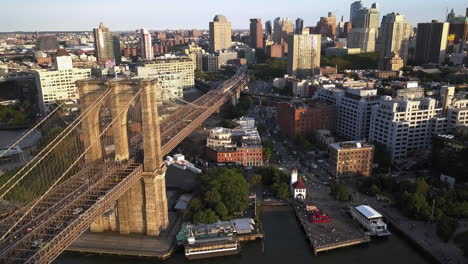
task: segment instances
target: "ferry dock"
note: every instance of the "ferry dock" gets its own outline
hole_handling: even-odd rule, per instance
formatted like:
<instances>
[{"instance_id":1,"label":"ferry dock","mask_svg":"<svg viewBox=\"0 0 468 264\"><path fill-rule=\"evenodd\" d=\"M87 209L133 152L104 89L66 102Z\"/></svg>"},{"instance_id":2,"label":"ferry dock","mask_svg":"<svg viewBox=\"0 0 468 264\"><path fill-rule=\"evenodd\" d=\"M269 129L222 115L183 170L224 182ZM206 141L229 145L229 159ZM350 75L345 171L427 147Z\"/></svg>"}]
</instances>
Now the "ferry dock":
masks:
<instances>
[{"instance_id":1,"label":"ferry dock","mask_svg":"<svg viewBox=\"0 0 468 264\"><path fill-rule=\"evenodd\" d=\"M322 223L313 223L310 219L304 205L300 203L292 203L297 218L306 236L306 239L309 241L315 255L321 252L325 252L336 249L370 242L370 237L360 228L358 224L353 221L350 216L346 215L344 211L339 209L325 208L327 213L330 217L331 221Z\"/></svg>"}]
</instances>

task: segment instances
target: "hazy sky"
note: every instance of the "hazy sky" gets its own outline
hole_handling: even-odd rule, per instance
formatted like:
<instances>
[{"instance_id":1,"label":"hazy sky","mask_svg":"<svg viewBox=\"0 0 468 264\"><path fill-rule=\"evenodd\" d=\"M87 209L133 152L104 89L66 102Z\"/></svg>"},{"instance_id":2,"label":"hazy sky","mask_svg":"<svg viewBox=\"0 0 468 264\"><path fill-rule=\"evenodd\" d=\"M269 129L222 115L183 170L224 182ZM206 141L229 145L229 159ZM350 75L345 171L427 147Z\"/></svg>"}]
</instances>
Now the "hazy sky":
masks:
<instances>
[{"instance_id":1,"label":"hazy sky","mask_svg":"<svg viewBox=\"0 0 468 264\"><path fill-rule=\"evenodd\" d=\"M248 29L249 18L260 18L264 21L273 19L279 16L294 19L300 17L305 20L304 26L315 25L320 16L326 16L328 11L332 11L340 18L343 14L346 22L349 18L349 7L353 0L207 0L72 0L0 0L0 32L11 31L41 31L92 30L101 21L113 31L122 30L134 30L138 28L159 29L167 29L192 28L205 29L216 14L223 14L232 22L234 29ZM363 0L364 6L369 7L372 2L378 2L381 16L393 11L404 14L413 25L419 22L429 22L433 19L443 20L445 16L446 8L454 8L457 15L465 14L465 10L468 6L468 0L381 0L375 1Z\"/></svg>"}]
</instances>

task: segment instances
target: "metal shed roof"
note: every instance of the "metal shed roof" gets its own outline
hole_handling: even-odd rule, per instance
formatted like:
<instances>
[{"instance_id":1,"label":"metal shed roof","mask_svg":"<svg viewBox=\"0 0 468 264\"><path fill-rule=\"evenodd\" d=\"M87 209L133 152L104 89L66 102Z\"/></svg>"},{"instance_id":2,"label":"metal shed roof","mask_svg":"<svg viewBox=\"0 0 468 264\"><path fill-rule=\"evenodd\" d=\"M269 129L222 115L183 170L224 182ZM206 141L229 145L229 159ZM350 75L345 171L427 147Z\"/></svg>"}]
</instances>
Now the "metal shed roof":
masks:
<instances>
[{"instance_id":1,"label":"metal shed roof","mask_svg":"<svg viewBox=\"0 0 468 264\"><path fill-rule=\"evenodd\" d=\"M358 211L368 218L380 218L383 216L371 207L367 205L361 205L356 207L355 207Z\"/></svg>"}]
</instances>

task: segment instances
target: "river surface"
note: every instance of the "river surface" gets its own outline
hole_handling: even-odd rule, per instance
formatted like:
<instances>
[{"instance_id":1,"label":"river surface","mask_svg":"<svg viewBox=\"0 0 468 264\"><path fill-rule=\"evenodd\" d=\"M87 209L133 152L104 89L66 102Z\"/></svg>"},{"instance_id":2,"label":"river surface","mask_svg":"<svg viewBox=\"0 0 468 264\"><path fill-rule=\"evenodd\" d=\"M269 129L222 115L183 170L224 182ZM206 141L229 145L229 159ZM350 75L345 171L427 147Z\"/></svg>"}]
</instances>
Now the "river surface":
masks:
<instances>
[{"instance_id":1,"label":"river surface","mask_svg":"<svg viewBox=\"0 0 468 264\"><path fill-rule=\"evenodd\" d=\"M293 264L312 263L323 264L340 263L347 264L354 263L365 264L370 263L387 264L416 264L431 263L422 254L398 234L393 234L387 238L373 240L368 244L339 249L314 256L309 244L306 240L303 232L300 228L292 210L288 207L263 208L263 226L265 233L264 246L260 241L243 244L242 251L240 255L190 261L185 258L182 251L178 251L173 257L163 261L147 258L136 258L116 256L106 256L86 255L74 253L64 253L53 263L58 264L135 264L139 263L144 264L154 263L169 264L180 264L184 263L199 264L259 264L263 263L272 264Z\"/></svg>"}]
</instances>

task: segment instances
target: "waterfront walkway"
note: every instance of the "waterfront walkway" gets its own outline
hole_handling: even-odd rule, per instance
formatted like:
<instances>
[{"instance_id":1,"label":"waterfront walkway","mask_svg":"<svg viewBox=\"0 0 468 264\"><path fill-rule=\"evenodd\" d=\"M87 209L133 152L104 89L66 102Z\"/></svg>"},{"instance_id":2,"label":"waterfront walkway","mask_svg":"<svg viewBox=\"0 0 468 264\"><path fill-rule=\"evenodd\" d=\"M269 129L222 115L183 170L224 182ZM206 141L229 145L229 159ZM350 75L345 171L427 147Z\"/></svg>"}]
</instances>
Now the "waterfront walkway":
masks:
<instances>
[{"instance_id":1,"label":"waterfront walkway","mask_svg":"<svg viewBox=\"0 0 468 264\"><path fill-rule=\"evenodd\" d=\"M436 233L436 224L431 224L427 222L418 221L410 219L404 216L395 208L391 207L383 208L381 204L379 207L378 202L373 202L372 207L379 211L394 228L397 229L416 244L420 248L429 253L440 263L453 263L460 264L467 263L468 259L464 257L461 249L452 242L446 243L439 239Z\"/></svg>"}]
</instances>

